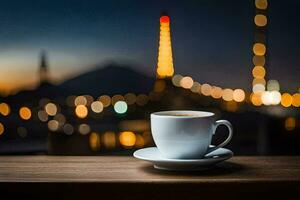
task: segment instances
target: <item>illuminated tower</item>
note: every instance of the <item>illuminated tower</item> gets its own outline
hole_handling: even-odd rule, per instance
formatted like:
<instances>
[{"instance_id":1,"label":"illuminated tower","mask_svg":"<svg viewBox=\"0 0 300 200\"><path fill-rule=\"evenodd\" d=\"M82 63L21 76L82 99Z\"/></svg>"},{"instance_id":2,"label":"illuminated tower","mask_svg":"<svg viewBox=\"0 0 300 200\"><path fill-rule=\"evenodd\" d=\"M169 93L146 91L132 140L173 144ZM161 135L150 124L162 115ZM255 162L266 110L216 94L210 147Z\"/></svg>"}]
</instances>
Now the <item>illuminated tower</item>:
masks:
<instances>
[{"instance_id":1,"label":"illuminated tower","mask_svg":"<svg viewBox=\"0 0 300 200\"><path fill-rule=\"evenodd\" d=\"M163 14L160 18L160 29L159 48L158 54L157 73L157 77L160 79L165 78L172 77L174 73L173 63L172 52L171 40L170 31L170 20L169 16Z\"/></svg>"},{"instance_id":2,"label":"illuminated tower","mask_svg":"<svg viewBox=\"0 0 300 200\"><path fill-rule=\"evenodd\" d=\"M40 54L40 63L39 72L40 84L44 83L48 81L48 69L47 56L45 51L43 49Z\"/></svg>"}]
</instances>

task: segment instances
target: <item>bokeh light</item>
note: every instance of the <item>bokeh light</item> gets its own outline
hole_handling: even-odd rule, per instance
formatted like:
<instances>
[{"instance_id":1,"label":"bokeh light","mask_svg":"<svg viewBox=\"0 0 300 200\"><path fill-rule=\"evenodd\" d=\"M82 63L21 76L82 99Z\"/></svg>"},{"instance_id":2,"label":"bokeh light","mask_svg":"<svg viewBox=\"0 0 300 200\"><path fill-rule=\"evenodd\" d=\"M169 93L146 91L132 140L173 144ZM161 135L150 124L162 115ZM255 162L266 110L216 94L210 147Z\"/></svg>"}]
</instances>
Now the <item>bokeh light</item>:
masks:
<instances>
[{"instance_id":1,"label":"bokeh light","mask_svg":"<svg viewBox=\"0 0 300 200\"><path fill-rule=\"evenodd\" d=\"M130 131L123 131L125 132L121 132L119 136L119 138L121 145L125 146L126 147L130 147L134 146L136 141L136 137L134 133Z\"/></svg>"},{"instance_id":2,"label":"bokeh light","mask_svg":"<svg viewBox=\"0 0 300 200\"><path fill-rule=\"evenodd\" d=\"M253 86L252 90L254 93L258 93L266 91L265 90L265 85L261 84L256 84L254 85Z\"/></svg>"},{"instance_id":3,"label":"bokeh light","mask_svg":"<svg viewBox=\"0 0 300 200\"><path fill-rule=\"evenodd\" d=\"M267 24L267 17L266 16L261 14L257 14L254 19L255 24L260 27L266 26Z\"/></svg>"},{"instance_id":4,"label":"bokeh light","mask_svg":"<svg viewBox=\"0 0 300 200\"><path fill-rule=\"evenodd\" d=\"M80 124L78 127L78 132L83 135L87 135L91 130L90 126L87 124Z\"/></svg>"},{"instance_id":5,"label":"bokeh light","mask_svg":"<svg viewBox=\"0 0 300 200\"><path fill-rule=\"evenodd\" d=\"M191 91L194 93L199 93L199 92L201 89L201 84L198 82L194 82L192 88L191 86Z\"/></svg>"},{"instance_id":6,"label":"bokeh light","mask_svg":"<svg viewBox=\"0 0 300 200\"><path fill-rule=\"evenodd\" d=\"M89 137L90 146L93 151L97 151L99 150L101 145L100 138L99 134L95 132L92 132Z\"/></svg>"},{"instance_id":7,"label":"bokeh light","mask_svg":"<svg viewBox=\"0 0 300 200\"><path fill-rule=\"evenodd\" d=\"M214 86L213 88L212 86L211 95L212 97L216 99L218 99L222 97L222 92L223 92L222 88Z\"/></svg>"},{"instance_id":8,"label":"bokeh light","mask_svg":"<svg viewBox=\"0 0 300 200\"><path fill-rule=\"evenodd\" d=\"M263 10L267 9L268 5L268 1L266 0L255 0L255 4L256 8Z\"/></svg>"},{"instance_id":9,"label":"bokeh light","mask_svg":"<svg viewBox=\"0 0 300 200\"><path fill-rule=\"evenodd\" d=\"M5 129L4 125L2 125L4 124L0 122L0 136L4 133Z\"/></svg>"},{"instance_id":10,"label":"bokeh light","mask_svg":"<svg viewBox=\"0 0 300 200\"><path fill-rule=\"evenodd\" d=\"M8 116L10 113L10 106L6 103L0 103L0 114L2 114L4 116Z\"/></svg>"},{"instance_id":11,"label":"bokeh light","mask_svg":"<svg viewBox=\"0 0 300 200\"><path fill-rule=\"evenodd\" d=\"M278 81L276 80L269 80L267 83L267 90L270 91L279 91L280 90L280 86Z\"/></svg>"},{"instance_id":12,"label":"bokeh light","mask_svg":"<svg viewBox=\"0 0 300 200\"><path fill-rule=\"evenodd\" d=\"M300 106L300 93L295 93L297 94L293 94L292 99L293 97L292 104L293 106L298 107Z\"/></svg>"},{"instance_id":13,"label":"bokeh light","mask_svg":"<svg viewBox=\"0 0 300 200\"><path fill-rule=\"evenodd\" d=\"M261 56L265 55L266 51L266 46L262 43L255 43L253 46L253 53L256 55Z\"/></svg>"},{"instance_id":14,"label":"bokeh light","mask_svg":"<svg viewBox=\"0 0 300 200\"><path fill-rule=\"evenodd\" d=\"M74 129L72 125L70 124L66 124L63 126L63 130L66 135L72 135L74 133Z\"/></svg>"},{"instance_id":15,"label":"bokeh light","mask_svg":"<svg viewBox=\"0 0 300 200\"><path fill-rule=\"evenodd\" d=\"M117 94L113 96L111 100L113 106L114 105L115 105L116 102L121 101L125 101L125 99L122 95L118 94Z\"/></svg>"},{"instance_id":16,"label":"bokeh light","mask_svg":"<svg viewBox=\"0 0 300 200\"><path fill-rule=\"evenodd\" d=\"M53 103L49 103L45 105L45 109L46 113L50 116L55 116L57 112L57 110L58 110L56 105Z\"/></svg>"},{"instance_id":17,"label":"bokeh light","mask_svg":"<svg viewBox=\"0 0 300 200\"><path fill-rule=\"evenodd\" d=\"M262 104L262 98L261 100L262 93L252 93L250 97L252 104L256 106L261 106Z\"/></svg>"},{"instance_id":18,"label":"bokeh light","mask_svg":"<svg viewBox=\"0 0 300 200\"><path fill-rule=\"evenodd\" d=\"M31 115L31 110L27 107L21 107L19 110L19 116L24 120L29 120L30 119L32 114Z\"/></svg>"},{"instance_id":19,"label":"bokeh light","mask_svg":"<svg viewBox=\"0 0 300 200\"><path fill-rule=\"evenodd\" d=\"M44 122L48 121L48 113L47 115L46 111L42 110L39 110L38 113L38 117L40 121Z\"/></svg>"},{"instance_id":20,"label":"bokeh light","mask_svg":"<svg viewBox=\"0 0 300 200\"><path fill-rule=\"evenodd\" d=\"M119 101L115 103L114 108L115 112L119 114L123 114L127 111L128 107L125 101Z\"/></svg>"},{"instance_id":21,"label":"bokeh light","mask_svg":"<svg viewBox=\"0 0 300 200\"><path fill-rule=\"evenodd\" d=\"M186 88L184 89L189 89L193 86L193 82L194 82L192 78L188 76L184 77L183 77L180 82L181 87Z\"/></svg>"},{"instance_id":22,"label":"bokeh light","mask_svg":"<svg viewBox=\"0 0 300 200\"><path fill-rule=\"evenodd\" d=\"M75 114L78 116L76 117L83 118L87 117L88 113L88 110L86 106L84 105L78 105L79 106L76 106L75 110Z\"/></svg>"},{"instance_id":23,"label":"bokeh light","mask_svg":"<svg viewBox=\"0 0 300 200\"><path fill-rule=\"evenodd\" d=\"M94 101L91 105L91 110L96 113L101 113L102 112L104 107L101 101Z\"/></svg>"},{"instance_id":24,"label":"bokeh light","mask_svg":"<svg viewBox=\"0 0 300 200\"><path fill-rule=\"evenodd\" d=\"M98 98L98 99L101 103L102 101L103 106L106 107L110 106L111 102L111 100L110 96L106 95L103 95Z\"/></svg>"},{"instance_id":25,"label":"bokeh light","mask_svg":"<svg viewBox=\"0 0 300 200\"><path fill-rule=\"evenodd\" d=\"M285 107L288 107L292 105L293 98L292 97L289 93L283 93L281 97L281 105Z\"/></svg>"},{"instance_id":26,"label":"bokeh light","mask_svg":"<svg viewBox=\"0 0 300 200\"><path fill-rule=\"evenodd\" d=\"M252 71L253 78L254 77L259 79L263 79L265 77L266 71L264 67L260 66L255 66Z\"/></svg>"},{"instance_id":27,"label":"bokeh light","mask_svg":"<svg viewBox=\"0 0 300 200\"><path fill-rule=\"evenodd\" d=\"M264 66L265 64L265 56L259 56L255 55L252 60L253 64L256 66Z\"/></svg>"},{"instance_id":28,"label":"bokeh light","mask_svg":"<svg viewBox=\"0 0 300 200\"><path fill-rule=\"evenodd\" d=\"M237 102L241 102L245 100L245 92L241 89L235 89L233 92L233 100Z\"/></svg>"},{"instance_id":29,"label":"bokeh light","mask_svg":"<svg viewBox=\"0 0 300 200\"><path fill-rule=\"evenodd\" d=\"M149 97L148 96L144 94L139 94L141 95L138 95L136 100L136 104L140 106L143 106L147 104L149 100Z\"/></svg>"},{"instance_id":30,"label":"bokeh light","mask_svg":"<svg viewBox=\"0 0 300 200\"><path fill-rule=\"evenodd\" d=\"M59 128L59 122L55 120L52 120L48 121L48 129L51 131L57 131Z\"/></svg>"},{"instance_id":31,"label":"bokeh light","mask_svg":"<svg viewBox=\"0 0 300 200\"><path fill-rule=\"evenodd\" d=\"M211 91L212 89L211 85L204 83L206 84L202 84L201 87L201 93L205 96L210 96L211 95Z\"/></svg>"},{"instance_id":32,"label":"bokeh light","mask_svg":"<svg viewBox=\"0 0 300 200\"><path fill-rule=\"evenodd\" d=\"M182 86L180 85L181 79L184 77L178 74L174 75L172 78L172 82L174 86L178 87Z\"/></svg>"},{"instance_id":33,"label":"bokeh light","mask_svg":"<svg viewBox=\"0 0 300 200\"><path fill-rule=\"evenodd\" d=\"M84 96L77 96L74 101L75 106L82 105L87 105L87 98Z\"/></svg>"},{"instance_id":34,"label":"bokeh light","mask_svg":"<svg viewBox=\"0 0 300 200\"><path fill-rule=\"evenodd\" d=\"M254 78L252 82L252 84L253 86L259 84L263 85L264 87L266 84L266 80L263 78Z\"/></svg>"},{"instance_id":35,"label":"bokeh light","mask_svg":"<svg viewBox=\"0 0 300 200\"><path fill-rule=\"evenodd\" d=\"M114 132L108 131L103 134L103 138L102 140L104 144L104 145L107 149L111 149L116 147L116 137Z\"/></svg>"},{"instance_id":36,"label":"bokeh light","mask_svg":"<svg viewBox=\"0 0 300 200\"><path fill-rule=\"evenodd\" d=\"M285 122L285 126L286 130L291 131L295 129L296 125L296 119L293 117L290 117L286 118Z\"/></svg>"},{"instance_id":37,"label":"bokeh light","mask_svg":"<svg viewBox=\"0 0 300 200\"><path fill-rule=\"evenodd\" d=\"M60 126L64 125L66 121L66 119L64 115L60 113L56 114L58 115L55 115L53 119L57 121L58 121Z\"/></svg>"},{"instance_id":38,"label":"bokeh light","mask_svg":"<svg viewBox=\"0 0 300 200\"><path fill-rule=\"evenodd\" d=\"M228 101L232 101L233 99L233 90L228 88L226 89L224 89L222 95L223 100Z\"/></svg>"},{"instance_id":39,"label":"bokeh light","mask_svg":"<svg viewBox=\"0 0 300 200\"><path fill-rule=\"evenodd\" d=\"M136 101L136 95L133 93L128 93L124 95L125 100L128 105L133 105Z\"/></svg>"}]
</instances>

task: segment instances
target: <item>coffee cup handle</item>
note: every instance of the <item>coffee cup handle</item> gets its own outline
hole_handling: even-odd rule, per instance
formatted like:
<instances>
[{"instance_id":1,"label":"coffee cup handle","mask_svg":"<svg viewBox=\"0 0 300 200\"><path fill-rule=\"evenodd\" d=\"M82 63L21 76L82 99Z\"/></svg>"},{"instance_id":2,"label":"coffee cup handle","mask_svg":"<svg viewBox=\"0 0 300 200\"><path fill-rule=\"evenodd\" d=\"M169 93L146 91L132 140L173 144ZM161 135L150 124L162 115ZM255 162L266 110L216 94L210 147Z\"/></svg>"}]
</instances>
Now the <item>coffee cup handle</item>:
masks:
<instances>
[{"instance_id":1,"label":"coffee cup handle","mask_svg":"<svg viewBox=\"0 0 300 200\"><path fill-rule=\"evenodd\" d=\"M224 141L220 144L214 147L209 148L207 153L205 154L207 154L215 150L223 147L229 143L232 138L233 134L233 129L232 125L229 121L225 120L217 120L214 124L213 131L213 133L214 135L216 131L218 126L223 125L225 125L228 129L229 133L228 136L225 141Z\"/></svg>"}]
</instances>

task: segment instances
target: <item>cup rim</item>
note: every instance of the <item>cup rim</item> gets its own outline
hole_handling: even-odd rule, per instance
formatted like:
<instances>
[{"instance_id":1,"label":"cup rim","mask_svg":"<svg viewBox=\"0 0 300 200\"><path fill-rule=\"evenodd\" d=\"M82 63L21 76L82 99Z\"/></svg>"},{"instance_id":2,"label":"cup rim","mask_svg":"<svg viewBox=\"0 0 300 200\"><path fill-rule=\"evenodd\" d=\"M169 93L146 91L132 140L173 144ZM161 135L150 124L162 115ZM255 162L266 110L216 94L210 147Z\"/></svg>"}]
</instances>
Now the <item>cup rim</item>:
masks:
<instances>
[{"instance_id":1,"label":"cup rim","mask_svg":"<svg viewBox=\"0 0 300 200\"><path fill-rule=\"evenodd\" d=\"M182 119L193 118L202 118L211 117L215 116L215 113L206 111L187 110L167 110L165 111L160 111L152 113L151 112L151 117L169 118L174 118L179 119L184 118ZM186 113L184 114L190 113L195 115L192 116L178 116L170 115L173 113Z\"/></svg>"}]
</instances>

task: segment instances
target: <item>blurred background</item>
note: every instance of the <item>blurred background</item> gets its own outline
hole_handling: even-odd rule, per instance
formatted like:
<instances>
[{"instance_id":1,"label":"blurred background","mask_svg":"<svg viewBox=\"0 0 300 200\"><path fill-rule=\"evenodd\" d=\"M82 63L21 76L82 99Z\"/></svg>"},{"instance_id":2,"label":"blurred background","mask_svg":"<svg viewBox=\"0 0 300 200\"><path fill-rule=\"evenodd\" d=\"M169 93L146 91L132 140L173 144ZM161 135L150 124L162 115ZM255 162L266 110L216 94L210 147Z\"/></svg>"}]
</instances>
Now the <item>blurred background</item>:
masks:
<instances>
[{"instance_id":1,"label":"blurred background","mask_svg":"<svg viewBox=\"0 0 300 200\"><path fill-rule=\"evenodd\" d=\"M141 1L135 0L118 1L74 0L43 0L11 1L2 0L0 8L0 20L1 24L0 41L0 154L44 154L67 155L129 155L136 149L154 145L149 124L150 113L155 111L180 109L205 110L215 112L218 118L228 119L234 125L234 138L228 146L236 155L300 155L300 68L299 61L300 43L299 39L300 29L299 2L295 0L279 1L255 0L229 0L225 1L209 0L170 1L164 0ZM213 143L221 141L226 135L226 128L220 127Z\"/></svg>"}]
</instances>

